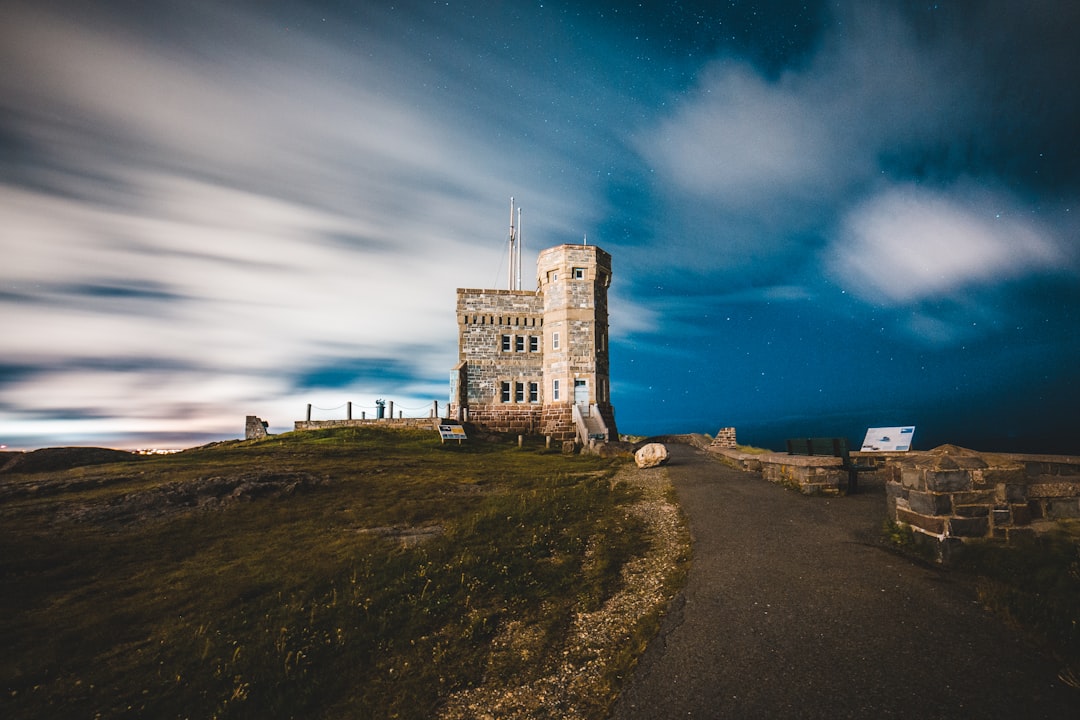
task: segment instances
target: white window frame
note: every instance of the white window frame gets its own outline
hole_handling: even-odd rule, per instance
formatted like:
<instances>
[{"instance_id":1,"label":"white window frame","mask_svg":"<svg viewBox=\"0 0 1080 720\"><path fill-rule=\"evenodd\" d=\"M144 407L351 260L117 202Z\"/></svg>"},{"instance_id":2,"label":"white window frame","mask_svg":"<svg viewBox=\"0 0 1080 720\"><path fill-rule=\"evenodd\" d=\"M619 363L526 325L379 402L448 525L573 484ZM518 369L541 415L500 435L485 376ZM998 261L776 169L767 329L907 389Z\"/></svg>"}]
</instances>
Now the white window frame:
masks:
<instances>
[{"instance_id":1,"label":"white window frame","mask_svg":"<svg viewBox=\"0 0 1080 720\"><path fill-rule=\"evenodd\" d=\"M560 379L553 379L552 384L552 398L555 403L560 400Z\"/></svg>"},{"instance_id":2,"label":"white window frame","mask_svg":"<svg viewBox=\"0 0 1080 720\"><path fill-rule=\"evenodd\" d=\"M501 335L501 350L504 352L511 352L512 344L511 335Z\"/></svg>"},{"instance_id":3,"label":"white window frame","mask_svg":"<svg viewBox=\"0 0 1080 720\"><path fill-rule=\"evenodd\" d=\"M560 335L559 331L553 331L552 336L552 350L560 350Z\"/></svg>"},{"instance_id":4,"label":"white window frame","mask_svg":"<svg viewBox=\"0 0 1080 720\"><path fill-rule=\"evenodd\" d=\"M515 383L514 390L514 403L524 403L526 396L525 383L520 381Z\"/></svg>"},{"instance_id":5,"label":"white window frame","mask_svg":"<svg viewBox=\"0 0 1080 720\"><path fill-rule=\"evenodd\" d=\"M539 352L539 337L535 336L529 336L529 352Z\"/></svg>"},{"instance_id":6,"label":"white window frame","mask_svg":"<svg viewBox=\"0 0 1080 720\"><path fill-rule=\"evenodd\" d=\"M528 399L530 403L539 403L539 383L534 381L528 382Z\"/></svg>"},{"instance_id":7,"label":"white window frame","mask_svg":"<svg viewBox=\"0 0 1080 720\"><path fill-rule=\"evenodd\" d=\"M511 392L512 392L511 383L507 381L502 381L500 389L500 401L503 403L509 403L512 397Z\"/></svg>"},{"instance_id":8,"label":"white window frame","mask_svg":"<svg viewBox=\"0 0 1080 720\"><path fill-rule=\"evenodd\" d=\"M514 348L515 352L525 352L526 345L525 344L525 336L518 335L514 337Z\"/></svg>"}]
</instances>

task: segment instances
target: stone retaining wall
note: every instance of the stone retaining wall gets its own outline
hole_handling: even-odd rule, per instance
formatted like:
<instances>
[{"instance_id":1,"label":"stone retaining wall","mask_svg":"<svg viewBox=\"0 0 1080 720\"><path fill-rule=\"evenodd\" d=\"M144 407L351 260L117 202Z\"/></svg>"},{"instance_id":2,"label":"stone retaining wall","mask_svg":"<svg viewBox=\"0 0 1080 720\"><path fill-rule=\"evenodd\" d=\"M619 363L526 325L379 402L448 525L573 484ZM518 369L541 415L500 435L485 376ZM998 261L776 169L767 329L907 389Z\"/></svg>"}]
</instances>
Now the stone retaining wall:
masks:
<instances>
[{"instance_id":1,"label":"stone retaining wall","mask_svg":"<svg viewBox=\"0 0 1080 720\"><path fill-rule=\"evenodd\" d=\"M761 475L767 480L795 489L806 495L843 495L847 492L848 472L842 466L842 459L837 457L799 456L776 453L771 453L760 457Z\"/></svg>"}]
</instances>

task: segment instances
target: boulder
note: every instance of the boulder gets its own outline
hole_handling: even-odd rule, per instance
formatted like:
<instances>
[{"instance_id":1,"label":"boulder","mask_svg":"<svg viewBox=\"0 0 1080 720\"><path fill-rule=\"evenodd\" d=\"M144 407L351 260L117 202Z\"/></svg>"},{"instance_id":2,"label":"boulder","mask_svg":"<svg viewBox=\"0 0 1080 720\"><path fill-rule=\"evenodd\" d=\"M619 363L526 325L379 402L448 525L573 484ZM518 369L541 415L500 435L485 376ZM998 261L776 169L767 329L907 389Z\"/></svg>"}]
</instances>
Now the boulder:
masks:
<instances>
[{"instance_id":1,"label":"boulder","mask_svg":"<svg viewBox=\"0 0 1080 720\"><path fill-rule=\"evenodd\" d=\"M650 443L641 447L635 454L635 462L639 468L649 468L661 465L667 461L669 456L665 445L658 443Z\"/></svg>"}]
</instances>

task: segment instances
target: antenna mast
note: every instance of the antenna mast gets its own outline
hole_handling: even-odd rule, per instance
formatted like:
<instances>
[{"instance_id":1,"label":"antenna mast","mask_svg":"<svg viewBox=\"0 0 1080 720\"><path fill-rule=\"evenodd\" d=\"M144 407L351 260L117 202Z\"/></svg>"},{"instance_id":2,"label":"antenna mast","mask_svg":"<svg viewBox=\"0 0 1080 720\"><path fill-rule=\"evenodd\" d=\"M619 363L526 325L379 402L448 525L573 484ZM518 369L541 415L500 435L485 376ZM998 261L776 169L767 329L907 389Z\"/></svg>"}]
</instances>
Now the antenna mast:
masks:
<instances>
[{"instance_id":1,"label":"antenna mast","mask_svg":"<svg viewBox=\"0 0 1080 720\"><path fill-rule=\"evenodd\" d=\"M513 196L510 197L510 221L509 244L508 281L508 290L514 290L515 260L516 239L515 235L516 231L515 226L515 209Z\"/></svg>"}]
</instances>

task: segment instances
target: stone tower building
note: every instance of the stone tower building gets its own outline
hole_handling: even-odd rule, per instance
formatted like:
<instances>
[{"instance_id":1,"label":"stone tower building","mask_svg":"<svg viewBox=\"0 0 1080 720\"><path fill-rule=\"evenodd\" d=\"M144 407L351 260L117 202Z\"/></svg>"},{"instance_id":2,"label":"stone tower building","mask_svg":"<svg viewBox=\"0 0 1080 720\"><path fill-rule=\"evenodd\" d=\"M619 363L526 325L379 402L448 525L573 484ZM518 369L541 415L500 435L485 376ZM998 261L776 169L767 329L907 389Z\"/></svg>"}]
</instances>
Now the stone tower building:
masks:
<instances>
[{"instance_id":1,"label":"stone tower building","mask_svg":"<svg viewBox=\"0 0 1080 720\"><path fill-rule=\"evenodd\" d=\"M611 280L611 256L597 246L565 244L541 251L537 263L537 287L536 291L457 289L459 361L451 376L450 416L498 431L548 435L557 440L618 439L610 393L607 290Z\"/></svg>"}]
</instances>

